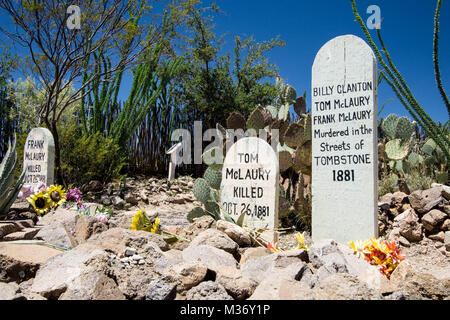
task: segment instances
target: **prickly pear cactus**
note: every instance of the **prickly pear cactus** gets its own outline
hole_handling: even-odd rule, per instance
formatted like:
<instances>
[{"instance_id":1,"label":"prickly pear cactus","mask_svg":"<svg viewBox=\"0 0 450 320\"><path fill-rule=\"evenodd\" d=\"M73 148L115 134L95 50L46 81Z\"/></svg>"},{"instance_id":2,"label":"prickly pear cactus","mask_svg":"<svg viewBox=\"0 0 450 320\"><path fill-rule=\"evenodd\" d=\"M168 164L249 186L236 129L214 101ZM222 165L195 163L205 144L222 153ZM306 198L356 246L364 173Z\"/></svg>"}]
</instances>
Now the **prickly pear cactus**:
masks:
<instances>
[{"instance_id":1,"label":"prickly pear cactus","mask_svg":"<svg viewBox=\"0 0 450 320\"><path fill-rule=\"evenodd\" d=\"M245 119L240 113L234 112L228 117L226 121L227 127L229 129L234 129L232 130L240 129L245 127L246 123Z\"/></svg>"},{"instance_id":2,"label":"prickly pear cactus","mask_svg":"<svg viewBox=\"0 0 450 320\"><path fill-rule=\"evenodd\" d=\"M203 163L211 167L212 169L217 170L221 170L223 163L224 159L223 152L222 148L218 147L214 147L209 149L203 153L202 158Z\"/></svg>"},{"instance_id":3,"label":"prickly pear cactus","mask_svg":"<svg viewBox=\"0 0 450 320\"><path fill-rule=\"evenodd\" d=\"M389 114L384 120L381 125L382 130L386 136L389 140L395 139L396 135L396 131L398 119L398 116L394 114Z\"/></svg>"},{"instance_id":4,"label":"prickly pear cactus","mask_svg":"<svg viewBox=\"0 0 450 320\"><path fill-rule=\"evenodd\" d=\"M263 114L259 108L256 108L250 115L246 123L247 130L248 129L253 129L257 131L261 129L264 129L265 125L265 118Z\"/></svg>"},{"instance_id":5,"label":"prickly pear cactus","mask_svg":"<svg viewBox=\"0 0 450 320\"><path fill-rule=\"evenodd\" d=\"M387 157L391 160L401 160L405 159L408 155L410 150L410 146L408 142L407 141L403 141L400 139L393 139L395 140L388 141L385 146L385 150Z\"/></svg>"},{"instance_id":6,"label":"prickly pear cactus","mask_svg":"<svg viewBox=\"0 0 450 320\"><path fill-rule=\"evenodd\" d=\"M220 170L216 170L210 167L208 167L205 172L203 177L207 182L210 187L214 189L220 189L220 186L222 178L222 173Z\"/></svg>"},{"instance_id":7,"label":"prickly pear cactus","mask_svg":"<svg viewBox=\"0 0 450 320\"><path fill-rule=\"evenodd\" d=\"M209 215L204 211L204 209L200 207L194 207L189 213L188 212L187 219L191 224L193 221L193 219L198 218L205 215Z\"/></svg>"},{"instance_id":8,"label":"prickly pear cactus","mask_svg":"<svg viewBox=\"0 0 450 320\"><path fill-rule=\"evenodd\" d=\"M400 117L397 122L396 131L396 137L397 137L406 141L409 141L411 137L414 132L414 126L409 120L407 117Z\"/></svg>"},{"instance_id":9,"label":"prickly pear cactus","mask_svg":"<svg viewBox=\"0 0 450 320\"><path fill-rule=\"evenodd\" d=\"M208 183L205 179L201 178L199 178L194 182L193 191L194 194L197 199L203 203L206 203L209 199L210 201L210 195L211 189Z\"/></svg>"}]
</instances>

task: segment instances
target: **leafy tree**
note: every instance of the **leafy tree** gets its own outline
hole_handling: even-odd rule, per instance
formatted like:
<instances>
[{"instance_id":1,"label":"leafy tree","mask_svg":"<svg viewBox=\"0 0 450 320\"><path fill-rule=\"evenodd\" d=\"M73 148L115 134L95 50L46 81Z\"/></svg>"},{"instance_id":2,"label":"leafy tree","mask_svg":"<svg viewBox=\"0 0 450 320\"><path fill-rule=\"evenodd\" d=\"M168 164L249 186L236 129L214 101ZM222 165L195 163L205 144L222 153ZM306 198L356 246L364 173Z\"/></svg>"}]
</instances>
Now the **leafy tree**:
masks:
<instances>
[{"instance_id":1,"label":"leafy tree","mask_svg":"<svg viewBox=\"0 0 450 320\"><path fill-rule=\"evenodd\" d=\"M265 54L273 48L284 46L285 43L278 38L258 44L252 37L243 40L239 37L235 37L235 45L233 59L230 53L220 55L224 38L217 38L213 31L212 25L213 17L205 15L204 10L194 10L191 14L188 24L191 35L186 37L185 42L186 57L182 69L179 73L177 85L172 90L172 94L176 97L179 104L183 106L190 122L194 120L204 120L207 127L215 126L216 121L223 123L229 113L237 110L246 116L259 104L264 105L271 103L275 99L276 93L275 85L267 81L268 77L273 77L277 75L276 65L270 64ZM212 7L212 12L217 12L218 8Z\"/></svg>"},{"instance_id":2,"label":"leafy tree","mask_svg":"<svg viewBox=\"0 0 450 320\"><path fill-rule=\"evenodd\" d=\"M8 46L4 46L0 56L0 160L5 155L8 148L7 145L15 129L17 122L15 119L11 119L8 117L10 110L15 110L15 106L11 98L11 84L8 82L11 76L10 72L15 68L15 64L17 60L17 56L11 54Z\"/></svg>"},{"instance_id":3,"label":"leafy tree","mask_svg":"<svg viewBox=\"0 0 450 320\"><path fill-rule=\"evenodd\" d=\"M147 34L144 26L135 24L136 17L151 9L145 1L93 0L80 0L75 3L80 9L80 29L69 28L66 23L71 16L66 9L75 2L70 0L63 1L51 0L44 1L32 0L18 2L13 0L0 0L0 8L7 12L14 22L15 26L14 32L0 29L14 41L27 49L29 54L29 69L40 82L47 93L45 103L39 106L39 113L46 125L53 134L55 142L55 156L56 178L58 183L62 183L60 144L57 126L63 116L64 110L87 95L92 88L90 84L96 81L97 77L85 78L86 70L94 70L95 64L94 53L101 51L103 55L108 56L112 64L106 71L111 74L122 71L127 67L131 65L144 49L152 44L153 38L141 38ZM76 88L72 93L66 90L71 84ZM128 51L124 60L123 47Z\"/></svg>"},{"instance_id":4,"label":"leafy tree","mask_svg":"<svg viewBox=\"0 0 450 320\"><path fill-rule=\"evenodd\" d=\"M28 77L24 80L20 79L14 82L13 91L11 97L16 107L10 110L9 115L10 119L18 122L16 129L17 134L27 134L32 128L46 125L39 113L39 106L43 105L47 99L48 93L43 87L39 87L39 84L32 77ZM79 111L80 102L78 101L69 105L64 111L61 116L60 123L68 123L73 117L75 113ZM64 89L62 96L64 97L62 103L65 103L68 98L75 90L71 84Z\"/></svg>"}]
</instances>

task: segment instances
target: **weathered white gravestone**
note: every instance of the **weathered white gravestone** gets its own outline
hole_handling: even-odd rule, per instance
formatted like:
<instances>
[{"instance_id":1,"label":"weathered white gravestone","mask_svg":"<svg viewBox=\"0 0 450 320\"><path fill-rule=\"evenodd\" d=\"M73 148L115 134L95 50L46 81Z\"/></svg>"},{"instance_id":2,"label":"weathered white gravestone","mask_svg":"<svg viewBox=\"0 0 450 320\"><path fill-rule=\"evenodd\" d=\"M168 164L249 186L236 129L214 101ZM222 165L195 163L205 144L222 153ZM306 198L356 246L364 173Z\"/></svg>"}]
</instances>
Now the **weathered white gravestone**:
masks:
<instances>
[{"instance_id":1,"label":"weathered white gravestone","mask_svg":"<svg viewBox=\"0 0 450 320\"><path fill-rule=\"evenodd\" d=\"M253 137L242 138L232 145L227 153L222 170L221 197L222 208L236 221L243 214L245 214L244 222L244 226L252 227L260 229L273 229L278 227L279 172L278 155L267 142L259 138Z\"/></svg>"},{"instance_id":2,"label":"weathered white gravestone","mask_svg":"<svg viewBox=\"0 0 450 320\"><path fill-rule=\"evenodd\" d=\"M36 187L41 182L45 183L48 186L54 184L54 168L55 146L53 137L50 131L45 128L35 128L30 131L27 137L24 148L24 167L27 170L24 184Z\"/></svg>"},{"instance_id":3,"label":"weathered white gravestone","mask_svg":"<svg viewBox=\"0 0 450 320\"><path fill-rule=\"evenodd\" d=\"M351 35L345 35L330 40L317 53L312 69L312 236L313 240L331 238L343 243L353 240L360 240L376 237L378 232L377 215L377 61L371 49L361 38Z\"/></svg>"}]
</instances>

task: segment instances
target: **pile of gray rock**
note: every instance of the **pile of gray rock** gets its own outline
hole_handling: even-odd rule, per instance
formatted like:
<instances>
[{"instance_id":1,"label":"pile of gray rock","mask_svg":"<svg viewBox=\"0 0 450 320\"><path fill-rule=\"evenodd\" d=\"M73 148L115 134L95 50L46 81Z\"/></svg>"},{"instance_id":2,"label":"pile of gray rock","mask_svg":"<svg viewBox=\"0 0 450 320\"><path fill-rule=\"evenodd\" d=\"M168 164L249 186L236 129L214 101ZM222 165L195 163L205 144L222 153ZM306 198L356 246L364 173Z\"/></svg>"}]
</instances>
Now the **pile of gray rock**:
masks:
<instances>
[{"instance_id":1,"label":"pile of gray rock","mask_svg":"<svg viewBox=\"0 0 450 320\"><path fill-rule=\"evenodd\" d=\"M409 195L399 192L382 196L379 204L380 230L386 239L399 241L406 259L394 271L389 280L376 268L354 254L349 246L326 240L309 245L309 250L293 249L272 253L257 245L254 238L243 228L225 221L217 221L208 216L197 218L190 225L186 218L187 210L180 213L163 204L172 199L191 196L191 178L182 178L171 184L136 179L127 183L128 187L110 185L106 187L107 197L118 196L122 199L129 192L136 194L143 190L150 190L147 200L158 199L158 206L147 210L148 215L159 214L162 230L177 236L180 240L169 245L164 236L148 232L130 230L130 224L136 210L115 210L107 221L99 221L93 216L79 216L76 211L59 208L38 219L26 219L0 222L0 299L50 299L71 300L76 299L189 300L322 299L450 299L449 240L449 188L435 184L432 189L414 192ZM85 191L89 198L100 199L106 191L97 185L98 191ZM146 199L139 194L138 202L139 208ZM28 210L17 204L14 210ZM289 234L295 244L295 233Z\"/></svg>"},{"instance_id":2,"label":"pile of gray rock","mask_svg":"<svg viewBox=\"0 0 450 320\"><path fill-rule=\"evenodd\" d=\"M194 220L185 235L191 239L180 246L168 245L161 235L109 225L107 229L96 232L78 232L74 238L78 240L68 249L49 247L47 243L30 243L0 242L0 264L2 272L0 282L0 299L107 299L164 300L179 299L183 300L308 299L444 299L450 297L450 278L440 278L418 271L406 261L401 263L389 280L373 266L354 255L349 246L338 244L332 240L324 240L313 245L308 250L294 249L270 254L264 247L254 247L254 242L246 230L226 221L214 221L209 215ZM89 224L70 216L70 211L64 218L62 210L43 221L43 230L46 226L64 222L67 229L72 224L76 230ZM71 223L65 219L75 219ZM85 227L92 231L92 227Z\"/></svg>"},{"instance_id":3,"label":"pile of gray rock","mask_svg":"<svg viewBox=\"0 0 450 320\"><path fill-rule=\"evenodd\" d=\"M100 203L106 206L110 206L120 210L127 210L135 206L154 205L158 205L162 203L176 203L181 204L193 202L195 198L192 193L193 178L188 176L182 176L169 182L166 178L159 179L155 177L149 179L142 176L137 176L133 178L127 178L120 182L109 183L105 185L98 181L92 181L81 188L85 199L92 202Z\"/></svg>"},{"instance_id":4,"label":"pile of gray rock","mask_svg":"<svg viewBox=\"0 0 450 320\"><path fill-rule=\"evenodd\" d=\"M433 184L432 188L425 190L417 190L408 195L402 192L389 193L381 197L378 205L379 209L379 228L380 234L385 235L390 240L397 239L402 246L409 247L413 243L417 243L427 239L432 240L436 248L440 249L441 252L450 256L450 187L445 185Z\"/></svg>"}]
</instances>

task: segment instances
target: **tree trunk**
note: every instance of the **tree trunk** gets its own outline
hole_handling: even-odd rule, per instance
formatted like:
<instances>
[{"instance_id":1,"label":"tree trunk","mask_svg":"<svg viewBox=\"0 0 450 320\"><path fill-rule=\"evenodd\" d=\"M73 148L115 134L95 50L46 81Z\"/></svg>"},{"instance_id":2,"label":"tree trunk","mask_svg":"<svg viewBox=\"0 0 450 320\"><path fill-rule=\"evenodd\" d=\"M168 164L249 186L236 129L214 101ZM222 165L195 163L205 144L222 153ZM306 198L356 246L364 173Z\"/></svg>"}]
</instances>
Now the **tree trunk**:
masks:
<instances>
[{"instance_id":1,"label":"tree trunk","mask_svg":"<svg viewBox=\"0 0 450 320\"><path fill-rule=\"evenodd\" d=\"M67 187L64 182L62 172L61 164L60 147L59 135L58 134L56 123L55 121L52 121L50 130L51 130L54 139L55 145L55 170L56 184L64 185L67 189Z\"/></svg>"}]
</instances>

